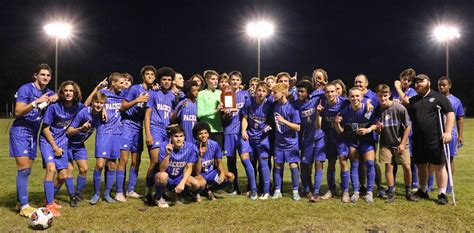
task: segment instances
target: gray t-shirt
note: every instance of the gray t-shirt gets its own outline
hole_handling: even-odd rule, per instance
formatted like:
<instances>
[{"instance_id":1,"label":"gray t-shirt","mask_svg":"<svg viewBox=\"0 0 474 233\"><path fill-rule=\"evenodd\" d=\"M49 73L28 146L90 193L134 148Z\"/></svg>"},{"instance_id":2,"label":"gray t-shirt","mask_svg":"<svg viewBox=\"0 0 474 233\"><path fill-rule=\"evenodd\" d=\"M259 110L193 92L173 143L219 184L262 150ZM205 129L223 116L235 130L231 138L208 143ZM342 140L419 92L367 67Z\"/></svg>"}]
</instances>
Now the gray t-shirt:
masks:
<instances>
[{"instance_id":1,"label":"gray t-shirt","mask_svg":"<svg viewBox=\"0 0 474 233\"><path fill-rule=\"evenodd\" d=\"M376 111L376 115L377 119L381 120L384 127L383 127L380 139L381 146L390 147L395 147L400 145L403 135L405 129L411 124L407 110L404 106L394 101L391 106L385 109L379 106Z\"/></svg>"}]
</instances>

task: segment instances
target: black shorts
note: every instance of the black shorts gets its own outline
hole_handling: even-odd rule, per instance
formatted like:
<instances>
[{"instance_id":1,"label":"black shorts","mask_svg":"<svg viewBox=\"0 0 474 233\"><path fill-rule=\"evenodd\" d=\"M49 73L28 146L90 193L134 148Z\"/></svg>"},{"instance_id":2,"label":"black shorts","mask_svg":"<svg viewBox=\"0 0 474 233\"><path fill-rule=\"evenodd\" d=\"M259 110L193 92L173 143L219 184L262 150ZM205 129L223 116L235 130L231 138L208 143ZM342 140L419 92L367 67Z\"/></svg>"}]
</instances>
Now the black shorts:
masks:
<instances>
[{"instance_id":1,"label":"black shorts","mask_svg":"<svg viewBox=\"0 0 474 233\"><path fill-rule=\"evenodd\" d=\"M220 148L223 149L223 133L221 132L217 132L215 133L211 133L210 135L210 139L211 139L217 142Z\"/></svg>"},{"instance_id":2,"label":"black shorts","mask_svg":"<svg viewBox=\"0 0 474 233\"><path fill-rule=\"evenodd\" d=\"M444 154L443 148L441 144L438 147L434 148L428 148L427 149L425 145L418 145L414 143L413 150L412 160L414 164L421 164L428 163L436 165L442 165L446 163L446 158Z\"/></svg>"}]
</instances>

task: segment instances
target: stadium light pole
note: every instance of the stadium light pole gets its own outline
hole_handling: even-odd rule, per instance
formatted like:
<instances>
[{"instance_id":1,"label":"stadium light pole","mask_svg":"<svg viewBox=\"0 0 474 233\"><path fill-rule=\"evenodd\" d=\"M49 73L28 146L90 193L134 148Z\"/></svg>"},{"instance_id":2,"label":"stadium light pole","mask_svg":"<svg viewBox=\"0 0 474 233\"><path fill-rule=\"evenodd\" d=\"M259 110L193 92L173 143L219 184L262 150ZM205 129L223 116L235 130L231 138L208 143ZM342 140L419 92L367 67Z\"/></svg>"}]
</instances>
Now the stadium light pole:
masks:
<instances>
[{"instance_id":1,"label":"stadium light pole","mask_svg":"<svg viewBox=\"0 0 474 233\"><path fill-rule=\"evenodd\" d=\"M72 26L70 24L64 23L51 23L44 26L44 29L48 35L54 37L55 39L55 74L54 72L55 81L54 88L55 86L55 91L57 91L58 83L58 50L59 40L62 39L68 38L71 34L72 30Z\"/></svg>"},{"instance_id":2,"label":"stadium light pole","mask_svg":"<svg viewBox=\"0 0 474 233\"><path fill-rule=\"evenodd\" d=\"M247 33L250 37L255 38L257 38L257 77L260 78L260 50L261 40L268 37L272 35L274 27L272 23L264 21L260 21L256 22L251 22L247 24Z\"/></svg>"},{"instance_id":3,"label":"stadium light pole","mask_svg":"<svg viewBox=\"0 0 474 233\"><path fill-rule=\"evenodd\" d=\"M449 77L449 45L450 41L460 37L460 35L459 30L455 27L448 26L442 25L444 26L439 26L434 29L433 33L436 38L440 41L445 43L446 59L446 77Z\"/></svg>"}]
</instances>

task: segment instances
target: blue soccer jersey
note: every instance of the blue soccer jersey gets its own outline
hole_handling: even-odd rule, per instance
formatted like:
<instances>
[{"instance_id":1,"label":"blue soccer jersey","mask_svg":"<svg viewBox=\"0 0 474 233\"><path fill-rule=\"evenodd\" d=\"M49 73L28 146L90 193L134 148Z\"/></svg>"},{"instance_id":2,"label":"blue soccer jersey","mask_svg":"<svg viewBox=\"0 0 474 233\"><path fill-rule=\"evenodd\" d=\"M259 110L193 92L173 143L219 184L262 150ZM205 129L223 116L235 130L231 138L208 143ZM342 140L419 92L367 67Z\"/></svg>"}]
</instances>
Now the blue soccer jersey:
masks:
<instances>
[{"instance_id":1,"label":"blue soccer jersey","mask_svg":"<svg viewBox=\"0 0 474 233\"><path fill-rule=\"evenodd\" d=\"M374 109L378 107L379 106L379 102L376 93L368 89L366 93L364 95L362 101L363 103L367 103L367 101L370 101L374 108Z\"/></svg>"},{"instance_id":2,"label":"blue soccer jersey","mask_svg":"<svg viewBox=\"0 0 474 233\"><path fill-rule=\"evenodd\" d=\"M329 103L325 97L321 103L324 108L321 114L322 121L321 122L321 128L330 142L334 144L338 142L342 137L342 136L338 134L335 128L335 119L337 115L341 110L350 105L349 100L344 97L338 96L334 104Z\"/></svg>"},{"instance_id":3,"label":"blue soccer jersey","mask_svg":"<svg viewBox=\"0 0 474 233\"><path fill-rule=\"evenodd\" d=\"M222 154L221 149L216 141L211 140L209 139L207 143L207 148L206 153L202 156L201 160L201 164L202 168L201 169L201 173L207 174L215 170L217 170L215 163L214 163L216 159L222 159ZM197 147L198 145L199 147L199 141L198 143Z\"/></svg>"},{"instance_id":4,"label":"blue soccer jersey","mask_svg":"<svg viewBox=\"0 0 474 233\"><path fill-rule=\"evenodd\" d=\"M298 132L291 129L286 125L282 123L277 122L275 118L275 143L276 149L285 150L298 150L299 146L298 145ZM279 114L286 120L296 124L300 124L301 122L299 113L291 103L288 101L285 103L276 103L274 110L274 116L276 119L276 115Z\"/></svg>"},{"instance_id":5,"label":"blue soccer jersey","mask_svg":"<svg viewBox=\"0 0 474 233\"><path fill-rule=\"evenodd\" d=\"M144 119L145 111L145 103L137 103L122 113L122 125L126 128L137 129L137 130L142 128L142 123ZM124 99L128 102L132 101L139 97L139 96L148 92L143 86L143 84L137 84L132 86L126 91L124 95Z\"/></svg>"},{"instance_id":6,"label":"blue soccer jersey","mask_svg":"<svg viewBox=\"0 0 474 233\"><path fill-rule=\"evenodd\" d=\"M244 107L241 111L242 116L246 116L248 124L247 131L248 137L249 135L250 140L261 140L263 136L266 136L264 131L267 126L269 126L270 119L269 118L273 117L273 103L268 98L263 100L263 103L258 104L253 96L247 99Z\"/></svg>"},{"instance_id":7,"label":"blue soccer jersey","mask_svg":"<svg viewBox=\"0 0 474 233\"><path fill-rule=\"evenodd\" d=\"M77 114L84 106L81 102L73 105L69 107L64 106L60 101L49 106L46 111L44 116L43 123L50 126L50 130L56 144L61 147L67 145L68 139L66 133L67 129ZM49 143L42 132L40 136L40 144Z\"/></svg>"},{"instance_id":8,"label":"blue soccer jersey","mask_svg":"<svg viewBox=\"0 0 474 233\"><path fill-rule=\"evenodd\" d=\"M193 128L197 121L197 106L196 102L189 99L184 99L177 105L177 109L185 103L186 103L186 105L180 109L181 110L177 113L178 123L183 127L185 136L185 141L195 144L195 140L193 136Z\"/></svg>"},{"instance_id":9,"label":"blue soccer jersey","mask_svg":"<svg viewBox=\"0 0 474 233\"><path fill-rule=\"evenodd\" d=\"M370 143L374 141L373 134L369 133L365 135L357 135L356 132L359 128L367 128L372 125L377 123L375 116L375 114L367 114L366 107L363 103L359 109L355 110L349 105L341 110L340 114L342 118L341 126L344 127L344 136L351 142L359 142L359 140Z\"/></svg>"},{"instance_id":10,"label":"blue soccer jersey","mask_svg":"<svg viewBox=\"0 0 474 233\"><path fill-rule=\"evenodd\" d=\"M322 95L314 95L308 99L303 101L299 100L295 101L294 104L300 115L301 123L301 133L303 140L318 139L324 137L324 134L322 130L316 130L316 107L322 99Z\"/></svg>"},{"instance_id":11,"label":"blue soccer jersey","mask_svg":"<svg viewBox=\"0 0 474 233\"><path fill-rule=\"evenodd\" d=\"M77 128L81 127L85 122L89 122L91 124L91 128L89 130L85 131L81 131L76 134L70 138L69 139L69 145L81 145L92 135L93 131L97 128L99 124L102 120L102 113L100 112L95 115L92 114L92 109L91 107L87 107L82 109L81 109L74 119L72 121L70 125L70 127Z\"/></svg>"},{"instance_id":12,"label":"blue soccer jersey","mask_svg":"<svg viewBox=\"0 0 474 233\"><path fill-rule=\"evenodd\" d=\"M451 104L453 108L455 117L455 120L457 120L460 118L465 116L464 109L462 104L460 100L455 96L451 94L448 96L447 97ZM452 131L452 135L457 137L457 124L455 123Z\"/></svg>"},{"instance_id":13,"label":"blue soccer jersey","mask_svg":"<svg viewBox=\"0 0 474 233\"><path fill-rule=\"evenodd\" d=\"M397 91L395 89L391 91L392 100L396 102L401 103L401 99ZM405 95L410 98L418 94L416 92L413 88L409 87L404 92Z\"/></svg>"},{"instance_id":14,"label":"blue soccer jersey","mask_svg":"<svg viewBox=\"0 0 474 233\"><path fill-rule=\"evenodd\" d=\"M121 133L121 115L120 110L123 98L120 93L116 93L112 92L107 89L103 89L99 91L107 96L105 105L105 109L107 114L107 121L100 123L97 129L97 134L101 134L120 135Z\"/></svg>"},{"instance_id":15,"label":"blue soccer jersey","mask_svg":"<svg viewBox=\"0 0 474 233\"><path fill-rule=\"evenodd\" d=\"M242 108L243 108L247 98L249 97L248 92L245 90L239 90L239 91L235 93L236 97L236 105L237 111L231 113L231 117L227 119L223 119L224 130L224 134L240 134L241 130L241 116L240 112Z\"/></svg>"},{"instance_id":16,"label":"blue soccer jersey","mask_svg":"<svg viewBox=\"0 0 474 233\"><path fill-rule=\"evenodd\" d=\"M168 165L165 171L168 173L169 177L173 178L178 177L184 174L185 167L188 163L192 163L192 164L196 163L198 154L199 153L197 147L193 144L188 142L184 142L184 145L180 148L176 150L174 148L171 152ZM161 145L159 157L159 161L163 161L165 157L167 142Z\"/></svg>"},{"instance_id":17,"label":"blue soccer jersey","mask_svg":"<svg viewBox=\"0 0 474 233\"><path fill-rule=\"evenodd\" d=\"M157 127L163 129L169 126L170 122L170 117L173 110L173 104L175 100L175 95L170 91L164 91L161 90L157 91L151 91L149 100L145 106L152 109L150 123L150 127Z\"/></svg>"}]
</instances>

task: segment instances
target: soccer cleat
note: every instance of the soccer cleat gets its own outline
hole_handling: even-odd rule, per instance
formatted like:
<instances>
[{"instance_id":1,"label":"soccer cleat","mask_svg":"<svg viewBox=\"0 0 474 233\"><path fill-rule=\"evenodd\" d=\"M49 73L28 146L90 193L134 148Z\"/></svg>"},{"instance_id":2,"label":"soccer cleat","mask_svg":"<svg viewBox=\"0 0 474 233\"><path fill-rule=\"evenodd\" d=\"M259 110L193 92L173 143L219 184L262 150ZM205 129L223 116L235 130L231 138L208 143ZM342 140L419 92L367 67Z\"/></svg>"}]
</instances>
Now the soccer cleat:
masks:
<instances>
[{"instance_id":1,"label":"soccer cleat","mask_svg":"<svg viewBox=\"0 0 474 233\"><path fill-rule=\"evenodd\" d=\"M395 201L395 193L390 191L387 192L387 197L385 202L387 203L391 203Z\"/></svg>"},{"instance_id":2,"label":"soccer cleat","mask_svg":"<svg viewBox=\"0 0 474 233\"><path fill-rule=\"evenodd\" d=\"M90 204L93 205L97 204L97 202L98 202L100 198L99 194L94 194L90 201Z\"/></svg>"},{"instance_id":3,"label":"soccer cleat","mask_svg":"<svg viewBox=\"0 0 474 233\"><path fill-rule=\"evenodd\" d=\"M230 196L234 196L238 195L238 191L234 190L231 192L227 194Z\"/></svg>"},{"instance_id":4,"label":"soccer cleat","mask_svg":"<svg viewBox=\"0 0 474 233\"><path fill-rule=\"evenodd\" d=\"M270 198L270 194L268 193L266 193L262 195L258 198L261 200L268 200Z\"/></svg>"},{"instance_id":5,"label":"soccer cleat","mask_svg":"<svg viewBox=\"0 0 474 233\"><path fill-rule=\"evenodd\" d=\"M359 199L359 195L360 197L359 192L354 192L351 198L351 202L354 203L356 203Z\"/></svg>"},{"instance_id":6,"label":"soccer cleat","mask_svg":"<svg viewBox=\"0 0 474 233\"><path fill-rule=\"evenodd\" d=\"M46 205L46 208L50 210L54 217L59 217L61 215L59 211L51 204L52 205Z\"/></svg>"},{"instance_id":7,"label":"soccer cleat","mask_svg":"<svg viewBox=\"0 0 474 233\"><path fill-rule=\"evenodd\" d=\"M160 199L156 201L156 205L161 208L168 208L169 206L165 199L164 198L160 198Z\"/></svg>"},{"instance_id":8,"label":"soccer cleat","mask_svg":"<svg viewBox=\"0 0 474 233\"><path fill-rule=\"evenodd\" d=\"M36 211L36 208L30 207L32 206L28 206L26 207L22 209L21 210L21 206L19 212L20 216L23 216L29 218L32 214L32 213Z\"/></svg>"},{"instance_id":9,"label":"soccer cleat","mask_svg":"<svg viewBox=\"0 0 474 233\"><path fill-rule=\"evenodd\" d=\"M151 206L156 206L155 200L153 198L151 194L147 194L146 196L145 194L145 198L144 201L146 205Z\"/></svg>"},{"instance_id":10,"label":"soccer cleat","mask_svg":"<svg viewBox=\"0 0 474 233\"><path fill-rule=\"evenodd\" d=\"M110 194L104 194L104 200L108 203L114 203L117 201L111 197Z\"/></svg>"},{"instance_id":11,"label":"soccer cleat","mask_svg":"<svg viewBox=\"0 0 474 233\"><path fill-rule=\"evenodd\" d=\"M373 192L367 192L367 193L364 197L365 200L367 204L372 204L374 201L373 196Z\"/></svg>"},{"instance_id":12,"label":"soccer cleat","mask_svg":"<svg viewBox=\"0 0 474 233\"><path fill-rule=\"evenodd\" d=\"M441 205L445 205L449 203L449 200L446 194L442 193L438 195L438 199L437 203Z\"/></svg>"},{"instance_id":13,"label":"soccer cleat","mask_svg":"<svg viewBox=\"0 0 474 233\"><path fill-rule=\"evenodd\" d=\"M321 195L321 199L324 200L328 200L332 198L333 196L333 195L332 191L328 190L322 197Z\"/></svg>"},{"instance_id":14,"label":"soccer cleat","mask_svg":"<svg viewBox=\"0 0 474 233\"><path fill-rule=\"evenodd\" d=\"M295 201L299 201L301 198L299 194L298 190L293 190L293 195L292 199Z\"/></svg>"},{"instance_id":15,"label":"soccer cleat","mask_svg":"<svg viewBox=\"0 0 474 233\"><path fill-rule=\"evenodd\" d=\"M425 192L423 192L420 188L414 195L419 199L424 199L429 200L429 195L427 191Z\"/></svg>"},{"instance_id":16,"label":"soccer cleat","mask_svg":"<svg viewBox=\"0 0 474 233\"><path fill-rule=\"evenodd\" d=\"M413 194L413 193L410 192L405 195L407 196L405 196L408 201L412 201L417 202L419 200L418 197Z\"/></svg>"},{"instance_id":17,"label":"soccer cleat","mask_svg":"<svg viewBox=\"0 0 474 233\"><path fill-rule=\"evenodd\" d=\"M209 200L214 201L216 200L216 198L214 194L211 190L208 190L207 194L209 195L207 195Z\"/></svg>"},{"instance_id":18,"label":"soccer cleat","mask_svg":"<svg viewBox=\"0 0 474 233\"><path fill-rule=\"evenodd\" d=\"M250 199L253 200L257 200L258 196L257 192L253 191L252 191L250 195Z\"/></svg>"},{"instance_id":19,"label":"soccer cleat","mask_svg":"<svg viewBox=\"0 0 474 233\"><path fill-rule=\"evenodd\" d=\"M84 199L82 193L76 193L75 196L78 202L82 202Z\"/></svg>"},{"instance_id":20,"label":"soccer cleat","mask_svg":"<svg viewBox=\"0 0 474 233\"><path fill-rule=\"evenodd\" d=\"M142 196L134 191L129 191L131 192L127 192L126 195L127 197L140 199L141 197L142 199Z\"/></svg>"},{"instance_id":21,"label":"soccer cleat","mask_svg":"<svg viewBox=\"0 0 474 233\"><path fill-rule=\"evenodd\" d=\"M363 196L362 197L366 195L367 193L367 188L366 187L361 185L359 189L359 196Z\"/></svg>"},{"instance_id":22,"label":"soccer cleat","mask_svg":"<svg viewBox=\"0 0 474 233\"><path fill-rule=\"evenodd\" d=\"M320 195L316 194L317 195L312 195L310 199L309 198L309 202L316 203L314 202L319 202L320 200Z\"/></svg>"},{"instance_id":23,"label":"soccer cleat","mask_svg":"<svg viewBox=\"0 0 474 233\"><path fill-rule=\"evenodd\" d=\"M350 197L349 192L345 191L344 193L343 191L342 198L342 202L345 203L349 203L351 202L351 198Z\"/></svg>"},{"instance_id":24,"label":"soccer cleat","mask_svg":"<svg viewBox=\"0 0 474 233\"><path fill-rule=\"evenodd\" d=\"M78 201L76 197L77 196L71 196L70 199L70 206L74 208L77 207L78 203Z\"/></svg>"},{"instance_id":25,"label":"soccer cleat","mask_svg":"<svg viewBox=\"0 0 474 233\"><path fill-rule=\"evenodd\" d=\"M62 207L62 206L58 204L54 201L53 200L52 207L53 205L55 209L61 209ZM46 203L46 199L44 199L43 203L44 201L44 206L49 205Z\"/></svg>"},{"instance_id":26,"label":"soccer cleat","mask_svg":"<svg viewBox=\"0 0 474 233\"><path fill-rule=\"evenodd\" d=\"M430 188L430 185L427 189L427 192L433 192L434 191L434 187L432 185Z\"/></svg>"},{"instance_id":27,"label":"soccer cleat","mask_svg":"<svg viewBox=\"0 0 474 233\"><path fill-rule=\"evenodd\" d=\"M282 198L282 194L281 191L275 191L272 197L272 199L277 199Z\"/></svg>"},{"instance_id":28,"label":"soccer cleat","mask_svg":"<svg viewBox=\"0 0 474 233\"><path fill-rule=\"evenodd\" d=\"M126 199L123 193L117 193L115 197L115 201L116 200L119 202L126 202Z\"/></svg>"},{"instance_id":29,"label":"soccer cleat","mask_svg":"<svg viewBox=\"0 0 474 233\"><path fill-rule=\"evenodd\" d=\"M448 195L452 194L452 186L448 186L446 190L446 194L450 194Z\"/></svg>"},{"instance_id":30,"label":"soccer cleat","mask_svg":"<svg viewBox=\"0 0 474 233\"><path fill-rule=\"evenodd\" d=\"M385 190L381 187L379 187L377 191L377 194L379 198L387 198L387 195Z\"/></svg>"}]
</instances>

